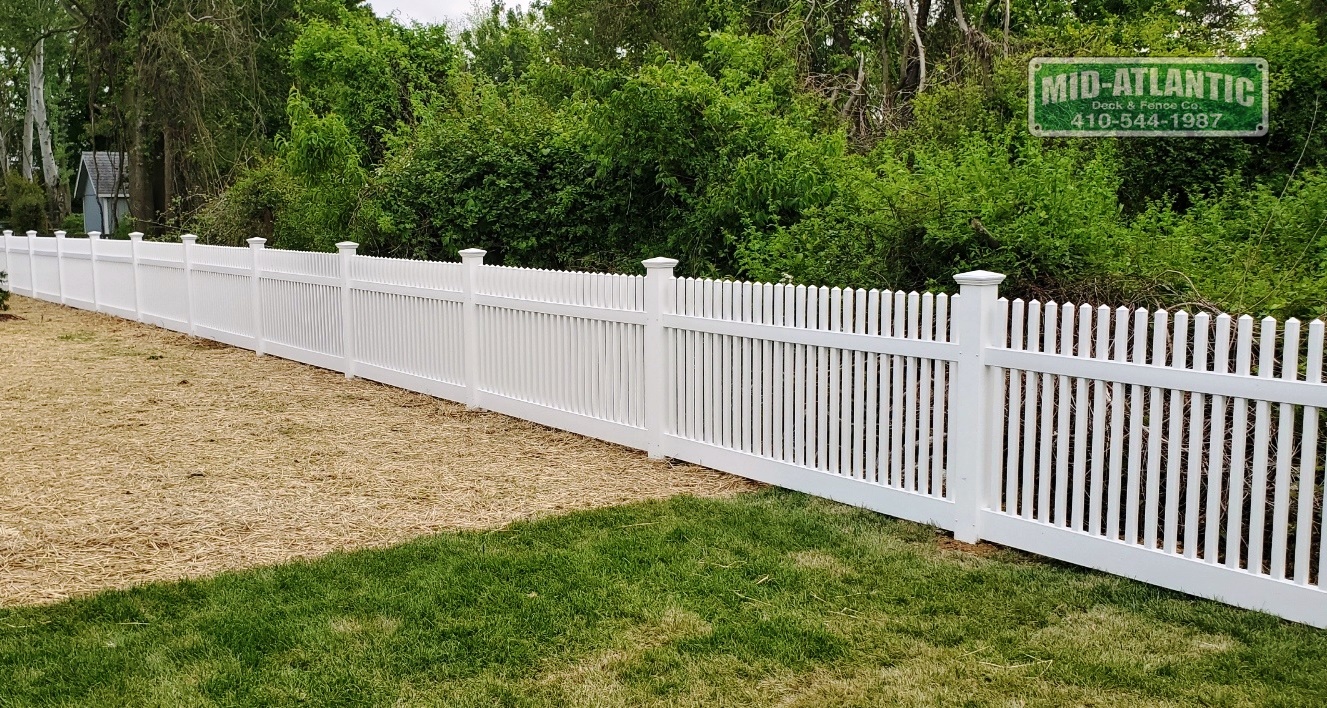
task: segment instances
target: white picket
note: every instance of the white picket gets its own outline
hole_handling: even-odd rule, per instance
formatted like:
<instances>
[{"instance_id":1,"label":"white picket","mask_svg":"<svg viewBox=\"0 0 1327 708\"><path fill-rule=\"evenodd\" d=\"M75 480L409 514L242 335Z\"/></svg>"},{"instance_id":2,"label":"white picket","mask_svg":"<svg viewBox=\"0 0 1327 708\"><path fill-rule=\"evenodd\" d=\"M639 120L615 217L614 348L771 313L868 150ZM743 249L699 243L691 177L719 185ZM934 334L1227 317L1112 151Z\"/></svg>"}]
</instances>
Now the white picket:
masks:
<instances>
[{"instance_id":1,"label":"white picket","mask_svg":"<svg viewBox=\"0 0 1327 708\"><path fill-rule=\"evenodd\" d=\"M1241 568L1244 533L1243 519L1245 459L1247 436L1247 398L1237 396L1232 403L1231 462L1227 503L1227 531L1225 556L1227 568L1235 569ZM1249 375L1252 343L1252 318L1246 315L1239 318L1237 326L1235 374L1242 377Z\"/></svg>"},{"instance_id":2,"label":"white picket","mask_svg":"<svg viewBox=\"0 0 1327 708\"><path fill-rule=\"evenodd\" d=\"M1065 376L1055 376L1058 386L1056 407L1055 460L1054 505L1054 523L1058 526L1068 525L1070 413L1073 406L1070 396L1070 378ZM1059 353L1063 356L1072 356L1074 348L1074 330L1075 308L1071 303L1064 303L1061 307L1062 312L1059 345Z\"/></svg>"},{"instance_id":3,"label":"white picket","mask_svg":"<svg viewBox=\"0 0 1327 708\"><path fill-rule=\"evenodd\" d=\"M1039 405L1040 419L1039 431L1040 435L1038 465L1035 476L1036 483L1036 518L1043 523L1049 523L1051 519L1051 511L1052 459L1053 447L1055 395L1054 376L1044 372L1040 377L1040 401ZM1053 301L1045 304L1042 351L1048 353L1056 353L1056 337L1058 333L1058 307Z\"/></svg>"},{"instance_id":4,"label":"white picket","mask_svg":"<svg viewBox=\"0 0 1327 708\"><path fill-rule=\"evenodd\" d=\"M1091 473L1088 532L1092 534L1106 534L1102 521L1106 455L1106 415L1107 411L1106 386L1102 379L1094 379L1092 386L1092 432ZM1096 340L1093 358L1098 361L1108 361L1110 353L1110 336L1111 310L1103 304L1096 311L1095 326Z\"/></svg>"},{"instance_id":5,"label":"white picket","mask_svg":"<svg viewBox=\"0 0 1327 708\"><path fill-rule=\"evenodd\" d=\"M1089 445L1088 414L1092 404L1088 397L1088 381L1082 377L1075 377L1072 403L1074 408L1073 439L1065 441L1073 452L1071 489L1072 499L1069 524L1075 530L1084 530L1085 506L1088 502L1087 483L1087 464ZM1088 305L1080 305L1077 317L1078 329L1075 341L1077 347L1071 347L1068 353L1082 359L1090 359L1092 352L1092 308Z\"/></svg>"},{"instance_id":6,"label":"white picket","mask_svg":"<svg viewBox=\"0 0 1327 708\"><path fill-rule=\"evenodd\" d=\"M1276 465L1273 495L1273 516L1271 528L1272 537L1270 565L1270 574L1275 578L1281 579L1286 577L1286 571L1290 493L1290 473L1294 427L1294 409L1293 405L1282 403L1279 412ZM1285 323L1282 343L1281 380L1294 381L1298 379L1299 323L1298 319L1290 318Z\"/></svg>"},{"instance_id":7,"label":"white picket","mask_svg":"<svg viewBox=\"0 0 1327 708\"><path fill-rule=\"evenodd\" d=\"M1186 558L1193 559L1198 556L1200 527L1199 516L1203 463L1205 426L1205 396L1200 392L1189 393L1190 401L1189 427L1187 445L1188 464L1186 475L1185 507L1183 514L1183 553ZM1193 323L1193 343L1190 370L1207 371L1210 318L1206 312L1196 314Z\"/></svg>"},{"instance_id":8,"label":"white picket","mask_svg":"<svg viewBox=\"0 0 1327 708\"><path fill-rule=\"evenodd\" d=\"M1006 433L1007 456L1005 465L1006 483L1005 510L1012 515L1020 515L1020 447L1022 439L1021 421L1022 417L1022 370L1012 368L1008 373L1008 389L1009 405L1005 427ZM1014 350L1025 350L1024 332L1025 304L1021 299L1015 299L1012 303L1012 313L1008 348Z\"/></svg>"},{"instance_id":9,"label":"white picket","mask_svg":"<svg viewBox=\"0 0 1327 708\"><path fill-rule=\"evenodd\" d=\"M1298 489L1299 496L1296 518L1295 565L1294 581L1299 585L1309 584L1312 549L1313 510L1317 495L1315 488L1318 462L1318 407L1306 406L1303 413L1303 437L1301 445L1300 475ZM1309 383L1320 383L1322 379L1324 324L1322 320L1316 319L1310 322L1308 340L1305 381ZM1320 541L1319 586L1324 585L1323 568L1327 568L1327 543ZM1327 515L1327 503L1322 511Z\"/></svg>"},{"instance_id":10,"label":"white picket","mask_svg":"<svg viewBox=\"0 0 1327 708\"><path fill-rule=\"evenodd\" d=\"M1206 503L1206 519L1204 560L1210 564L1220 563L1222 551L1219 547L1221 512L1229 484L1222 478L1225 455L1224 442L1226 438L1226 410L1227 398L1217 393L1212 399L1211 409L1212 415L1211 429L1213 433L1209 442L1208 467L1208 489ZM1217 317L1215 325L1214 352L1212 371L1219 374L1230 372L1231 318L1223 313Z\"/></svg>"}]
</instances>

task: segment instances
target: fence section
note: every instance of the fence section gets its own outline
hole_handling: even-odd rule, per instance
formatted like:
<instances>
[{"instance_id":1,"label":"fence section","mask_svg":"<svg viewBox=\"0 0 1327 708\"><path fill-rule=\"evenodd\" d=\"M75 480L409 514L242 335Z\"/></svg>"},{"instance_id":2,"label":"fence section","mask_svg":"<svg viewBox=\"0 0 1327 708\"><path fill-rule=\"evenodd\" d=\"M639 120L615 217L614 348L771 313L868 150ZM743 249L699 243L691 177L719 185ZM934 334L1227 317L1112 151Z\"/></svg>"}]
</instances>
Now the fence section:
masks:
<instances>
[{"instance_id":1,"label":"fence section","mask_svg":"<svg viewBox=\"0 0 1327 708\"><path fill-rule=\"evenodd\" d=\"M1095 567L1222 598L1244 606L1298 607L1320 625L1327 598L1322 592L1324 490L1317 472L1323 459L1320 408L1326 402L1322 386L1323 322L1314 320L1304 332L1299 321L1265 319L1255 327L1253 318L1081 306L1002 301L1007 337L990 358L1000 368L1006 411L983 537L1067 560L1093 557Z\"/></svg>"},{"instance_id":2,"label":"fence section","mask_svg":"<svg viewBox=\"0 0 1327 708\"><path fill-rule=\"evenodd\" d=\"M5 232L1 265L18 293L105 312L415 390L941 527L965 541L988 540L1319 626L1327 626L1324 480L1318 472L1325 456L1324 323L1266 320L996 299L1001 275L979 272L960 275L957 296L675 278L669 258L646 261L646 277L530 270L483 265L483 251L463 250L461 264L360 257L349 242L335 254L271 251L260 238L241 249L198 245L187 235L178 243L84 239L17 237Z\"/></svg>"},{"instance_id":3,"label":"fence section","mask_svg":"<svg viewBox=\"0 0 1327 708\"><path fill-rule=\"evenodd\" d=\"M346 260L349 283L347 311L350 316L348 373L453 400L465 400L466 382L463 366L462 270L459 264L352 256L353 250L347 245L341 250Z\"/></svg>"},{"instance_id":4,"label":"fence section","mask_svg":"<svg viewBox=\"0 0 1327 708\"><path fill-rule=\"evenodd\" d=\"M478 335L478 406L634 447L645 448L644 396L645 374L643 284L642 277L481 266L476 259L465 261L475 275L474 305Z\"/></svg>"},{"instance_id":5,"label":"fence section","mask_svg":"<svg viewBox=\"0 0 1327 708\"><path fill-rule=\"evenodd\" d=\"M947 418L948 370L958 351L950 341L949 296L685 279L676 282L671 307L663 316L667 364L665 428L668 454L883 511L893 515L952 528L955 513L945 483L949 458Z\"/></svg>"}]
</instances>

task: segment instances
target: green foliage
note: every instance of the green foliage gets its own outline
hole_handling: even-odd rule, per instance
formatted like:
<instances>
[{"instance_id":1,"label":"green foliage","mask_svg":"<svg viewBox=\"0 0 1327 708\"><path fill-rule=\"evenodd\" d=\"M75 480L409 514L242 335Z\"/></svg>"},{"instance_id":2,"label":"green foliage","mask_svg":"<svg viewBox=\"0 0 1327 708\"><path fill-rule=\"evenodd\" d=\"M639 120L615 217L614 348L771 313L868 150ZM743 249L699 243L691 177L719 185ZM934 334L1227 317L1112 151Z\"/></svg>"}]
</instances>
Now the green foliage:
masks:
<instances>
[{"instance_id":1,"label":"green foliage","mask_svg":"<svg viewBox=\"0 0 1327 708\"><path fill-rule=\"evenodd\" d=\"M504 94L491 85L482 85L447 109L430 112L416 129L401 137L397 148L378 173L356 223L364 233L366 250L410 257L451 259L461 247L484 247L492 251L491 261L535 267L569 266L609 268L627 265L612 258L631 246L619 215L630 195L613 193L614 180L596 178L596 165L584 140L584 124L568 116L561 116L542 101L518 89Z\"/></svg>"},{"instance_id":2,"label":"green foliage","mask_svg":"<svg viewBox=\"0 0 1327 708\"><path fill-rule=\"evenodd\" d=\"M84 234L84 215L81 213L72 213L65 217L59 229L66 231L68 235Z\"/></svg>"},{"instance_id":3,"label":"green foliage","mask_svg":"<svg viewBox=\"0 0 1327 708\"><path fill-rule=\"evenodd\" d=\"M546 36L546 29L538 12L531 10L508 9L504 12L502 4L496 2L489 6L487 13L477 16L460 35L461 46L466 56L468 68L477 74L499 83L519 79L546 57L543 42Z\"/></svg>"},{"instance_id":4,"label":"green foliage","mask_svg":"<svg viewBox=\"0 0 1327 708\"><path fill-rule=\"evenodd\" d=\"M40 184L34 181L24 179L16 173L11 173L6 176L5 184L7 197L9 227L17 233L21 233L32 230L45 234L48 230L48 205L46 193Z\"/></svg>"},{"instance_id":5,"label":"green foliage","mask_svg":"<svg viewBox=\"0 0 1327 708\"><path fill-rule=\"evenodd\" d=\"M314 18L303 29L290 50L290 63L298 109L289 102L286 109L294 130L311 115L336 114L365 166L381 161L387 135L403 123L412 123L419 107L437 98L457 55L444 27L405 28L393 23L379 21L363 10L343 10L333 19Z\"/></svg>"},{"instance_id":6,"label":"green foliage","mask_svg":"<svg viewBox=\"0 0 1327 708\"><path fill-rule=\"evenodd\" d=\"M309 8L292 44L285 127L268 157L256 161L198 215L195 231L218 244L261 235L277 247L325 249L348 237L370 254L449 260L462 247L484 247L491 262L534 267L634 271L643 257L679 257L681 273L847 286L950 289L955 272L981 267L1008 274L1007 294L1159 305L1187 302L1251 312L1308 313L1327 273L1316 218L1327 146L1319 126L1327 86L1327 44L1308 0L1279 0L1248 15L1219 0L1115 0L1038 3L1014 7L1010 53L998 49L999 4L968 8L974 35L958 33L948 8L927 29L929 81L922 92L904 17L853 1L774 8L755 2L691 1L611 13L597 0L554 0L531 11L483 7L453 42L440 28L400 26L332 3ZM1026 134L1026 65L1034 55L1209 55L1215 53L1265 55L1273 71L1271 132L1260 139L1035 140Z\"/></svg>"},{"instance_id":7,"label":"green foliage","mask_svg":"<svg viewBox=\"0 0 1327 708\"><path fill-rule=\"evenodd\" d=\"M9 309L8 301L11 293L8 287L6 287L8 282L8 274L4 271L0 271L0 311L5 311Z\"/></svg>"},{"instance_id":8,"label":"green foliage","mask_svg":"<svg viewBox=\"0 0 1327 708\"><path fill-rule=\"evenodd\" d=\"M1327 173L1314 169L1296 177L1280 191L1262 183L1247 191L1233 185L1220 196L1200 200L1181 215L1159 201L1130 225L1128 261L1120 269L1127 272L1156 274L1176 300L1209 303L1237 312L1250 312L1305 319L1327 315L1322 293L1327 292Z\"/></svg>"},{"instance_id":9,"label":"green foliage","mask_svg":"<svg viewBox=\"0 0 1327 708\"><path fill-rule=\"evenodd\" d=\"M219 245L243 246L249 238L262 237L274 247L293 249L309 245L306 233L302 231L292 206L301 194L296 181L276 159L270 159L244 172L228 190L208 204L195 219L194 229L202 242Z\"/></svg>"},{"instance_id":10,"label":"green foliage","mask_svg":"<svg viewBox=\"0 0 1327 708\"><path fill-rule=\"evenodd\" d=\"M955 273L981 268L1006 273L1010 288L1017 292L1107 268L1117 213L1115 158L1109 142L1095 149L1050 149L1036 141L1005 136L1001 141L974 137L952 147L883 145L871 156L840 173L845 181L835 201L764 237L753 235L740 249L746 271L763 281L784 279L824 285L949 289Z\"/></svg>"}]
</instances>

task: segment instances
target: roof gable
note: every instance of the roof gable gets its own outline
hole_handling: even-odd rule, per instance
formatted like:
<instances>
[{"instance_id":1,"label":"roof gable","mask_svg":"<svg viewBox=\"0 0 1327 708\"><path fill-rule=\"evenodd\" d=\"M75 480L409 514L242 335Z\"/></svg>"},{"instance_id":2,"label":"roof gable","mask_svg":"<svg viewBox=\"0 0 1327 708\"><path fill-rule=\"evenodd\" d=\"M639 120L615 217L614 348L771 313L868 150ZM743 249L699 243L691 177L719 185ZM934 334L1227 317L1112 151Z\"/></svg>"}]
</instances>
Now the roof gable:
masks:
<instances>
[{"instance_id":1,"label":"roof gable","mask_svg":"<svg viewBox=\"0 0 1327 708\"><path fill-rule=\"evenodd\" d=\"M82 194L89 183L93 186L98 197L128 197L127 188L127 176L123 170L124 152L83 152L75 188L76 194ZM115 184L118 176L119 189Z\"/></svg>"}]
</instances>

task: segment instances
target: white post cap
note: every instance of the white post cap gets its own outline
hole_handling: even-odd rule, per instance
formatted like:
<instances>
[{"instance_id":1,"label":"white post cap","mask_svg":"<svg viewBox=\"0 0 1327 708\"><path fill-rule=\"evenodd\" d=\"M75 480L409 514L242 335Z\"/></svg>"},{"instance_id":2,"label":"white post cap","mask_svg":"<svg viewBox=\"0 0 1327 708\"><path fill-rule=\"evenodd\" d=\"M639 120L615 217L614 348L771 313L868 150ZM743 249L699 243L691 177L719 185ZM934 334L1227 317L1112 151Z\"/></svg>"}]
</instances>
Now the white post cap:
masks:
<instances>
[{"instance_id":1,"label":"white post cap","mask_svg":"<svg viewBox=\"0 0 1327 708\"><path fill-rule=\"evenodd\" d=\"M3 231L3 235L7 237L12 236L13 232L14 231L10 230L7 229Z\"/></svg>"},{"instance_id":2,"label":"white post cap","mask_svg":"<svg viewBox=\"0 0 1327 708\"><path fill-rule=\"evenodd\" d=\"M476 258L481 259L486 255L487 251L483 249L475 248L467 248L459 251L459 255L465 260L474 259Z\"/></svg>"},{"instance_id":3,"label":"white post cap","mask_svg":"<svg viewBox=\"0 0 1327 708\"><path fill-rule=\"evenodd\" d=\"M194 234L182 234L180 237L181 241L185 243L192 243L196 241L198 236Z\"/></svg>"},{"instance_id":4,"label":"white post cap","mask_svg":"<svg viewBox=\"0 0 1327 708\"><path fill-rule=\"evenodd\" d=\"M657 257L641 261L646 269L671 269L677 266L679 262L677 259L662 257Z\"/></svg>"},{"instance_id":5,"label":"white post cap","mask_svg":"<svg viewBox=\"0 0 1327 708\"><path fill-rule=\"evenodd\" d=\"M56 238L66 238L66 231L60 230L55 230L54 234Z\"/></svg>"},{"instance_id":6,"label":"white post cap","mask_svg":"<svg viewBox=\"0 0 1327 708\"><path fill-rule=\"evenodd\" d=\"M358 242L344 241L336 244L337 249L341 252L346 252L348 251L353 253L358 248Z\"/></svg>"},{"instance_id":7,"label":"white post cap","mask_svg":"<svg viewBox=\"0 0 1327 708\"><path fill-rule=\"evenodd\" d=\"M94 231L96 230L88 232L88 238L94 240L99 239L103 234L99 231Z\"/></svg>"},{"instance_id":8,"label":"white post cap","mask_svg":"<svg viewBox=\"0 0 1327 708\"><path fill-rule=\"evenodd\" d=\"M145 233L142 232L132 232L128 235L131 240L138 241L142 239Z\"/></svg>"},{"instance_id":9,"label":"white post cap","mask_svg":"<svg viewBox=\"0 0 1327 708\"><path fill-rule=\"evenodd\" d=\"M251 248L263 248L266 242L266 239L261 237L253 237L255 238L250 238L246 241Z\"/></svg>"},{"instance_id":10,"label":"white post cap","mask_svg":"<svg viewBox=\"0 0 1327 708\"><path fill-rule=\"evenodd\" d=\"M996 286L1002 283L1007 277L1003 274L982 270L978 270L955 275L954 280L961 286L967 285L978 286Z\"/></svg>"},{"instance_id":11,"label":"white post cap","mask_svg":"<svg viewBox=\"0 0 1327 708\"><path fill-rule=\"evenodd\" d=\"M37 231L33 230L28 230L25 235L29 238L33 238L37 237Z\"/></svg>"}]
</instances>

